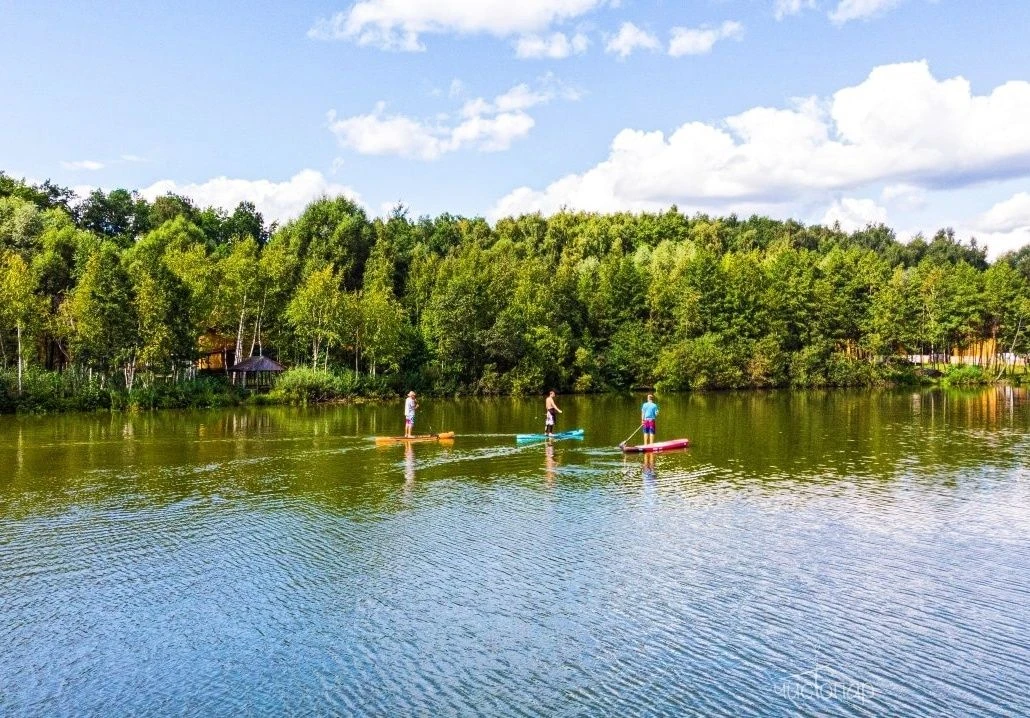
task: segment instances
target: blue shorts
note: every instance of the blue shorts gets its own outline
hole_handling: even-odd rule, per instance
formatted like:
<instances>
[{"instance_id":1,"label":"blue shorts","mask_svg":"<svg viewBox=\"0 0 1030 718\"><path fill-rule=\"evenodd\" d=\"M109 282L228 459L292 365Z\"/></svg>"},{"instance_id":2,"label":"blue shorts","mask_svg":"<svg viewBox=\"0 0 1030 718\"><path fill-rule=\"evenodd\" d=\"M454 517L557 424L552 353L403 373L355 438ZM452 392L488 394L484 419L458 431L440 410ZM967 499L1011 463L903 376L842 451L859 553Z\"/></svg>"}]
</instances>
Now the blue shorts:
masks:
<instances>
[{"instance_id":1,"label":"blue shorts","mask_svg":"<svg viewBox=\"0 0 1030 718\"><path fill-rule=\"evenodd\" d=\"M655 434L656 426L656 420L652 419L646 419L642 421L643 431L644 434L653 435Z\"/></svg>"}]
</instances>

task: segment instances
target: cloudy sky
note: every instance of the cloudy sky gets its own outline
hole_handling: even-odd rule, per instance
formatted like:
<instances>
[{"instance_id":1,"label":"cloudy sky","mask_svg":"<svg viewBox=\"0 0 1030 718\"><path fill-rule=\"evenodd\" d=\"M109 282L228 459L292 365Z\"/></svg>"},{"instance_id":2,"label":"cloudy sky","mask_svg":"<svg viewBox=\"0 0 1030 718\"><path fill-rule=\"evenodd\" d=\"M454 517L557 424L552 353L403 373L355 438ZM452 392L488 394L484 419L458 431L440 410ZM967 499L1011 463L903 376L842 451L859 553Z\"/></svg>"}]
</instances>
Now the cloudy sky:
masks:
<instances>
[{"instance_id":1,"label":"cloudy sky","mask_svg":"<svg viewBox=\"0 0 1030 718\"><path fill-rule=\"evenodd\" d=\"M759 214L853 227L885 221L906 237L948 226L988 243L993 254L1030 243L1030 12L1026 0L446 0L330 0L112 3L0 1L0 29L8 62L0 82L0 170L37 181L48 177L68 186L141 189L149 197L171 190L229 208L249 198L271 219L288 219L322 193L348 193L377 215L401 201L416 215L445 212L489 217L571 207L602 211L660 209L675 203L684 212Z\"/></svg>"}]
</instances>

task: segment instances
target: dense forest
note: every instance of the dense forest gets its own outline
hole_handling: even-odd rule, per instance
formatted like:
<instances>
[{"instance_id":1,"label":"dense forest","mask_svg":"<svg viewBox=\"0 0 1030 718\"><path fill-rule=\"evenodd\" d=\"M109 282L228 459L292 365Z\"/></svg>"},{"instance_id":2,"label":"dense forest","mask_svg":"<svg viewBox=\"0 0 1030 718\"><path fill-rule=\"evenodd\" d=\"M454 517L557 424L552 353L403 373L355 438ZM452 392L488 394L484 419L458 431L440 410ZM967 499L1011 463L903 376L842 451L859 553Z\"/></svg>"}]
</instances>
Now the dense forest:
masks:
<instances>
[{"instance_id":1,"label":"dense forest","mask_svg":"<svg viewBox=\"0 0 1030 718\"><path fill-rule=\"evenodd\" d=\"M980 347L991 378L1007 370L997 355L1030 353L1030 247L988 263L985 248L958 240L949 229L902 244L885 225L852 232L767 218L688 216L674 208L655 214L563 212L550 217L531 215L496 221L450 216L411 218L402 206L385 218L370 219L362 208L344 197L315 200L295 221L269 227L252 204L242 203L230 214L172 194L149 201L128 190L95 191L83 200L51 182L32 186L0 172L0 408L35 406L24 396L55 395L83 407L119 405L137 395L149 406L156 396L203 385L206 398L227 380L195 375L196 360L206 352L229 346L231 363L261 353L296 369L283 378L284 385L315 396L384 395L410 388L438 394L536 393L548 388L584 392L654 386L666 390L749 387L866 385L911 380L915 369L902 357L933 354L945 361L953 351Z\"/></svg>"}]
</instances>

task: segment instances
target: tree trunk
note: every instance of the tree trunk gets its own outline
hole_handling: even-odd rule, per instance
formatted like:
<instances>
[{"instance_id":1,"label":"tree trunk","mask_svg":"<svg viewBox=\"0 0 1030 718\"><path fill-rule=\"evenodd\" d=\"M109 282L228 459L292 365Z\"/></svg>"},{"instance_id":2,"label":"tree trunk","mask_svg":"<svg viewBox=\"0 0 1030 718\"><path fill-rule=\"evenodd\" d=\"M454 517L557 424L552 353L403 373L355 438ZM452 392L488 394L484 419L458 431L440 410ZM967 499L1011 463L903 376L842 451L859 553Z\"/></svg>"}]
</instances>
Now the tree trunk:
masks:
<instances>
[{"instance_id":1,"label":"tree trunk","mask_svg":"<svg viewBox=\"0 0 1030 718\"><path fill-rule=\"evenodd\" d=\"M243 302L241 308L238 330L235 354L234 365L239 363L242 359L242 333L244 324L247 296L244 292Z\"/></svg>"},{"instance_id":2,"label":"tree trunk","mask_svg":"<svg viewBox=\"0 0 1030 718\"><path fill-rule=\"evenodd\" d=\"M135 376L135 359L133 358L126 362L125 366L123 367L123 371L125 380L126 390L131 392L133 388Z\"/></svg>"},{"instance_id":3,"label":"tree trunk","mask_svg":"<svg viewBox=\"0 0 1030 718\"><path fill-rule=\"evenodd\" d=\"M1009 351L1009 354L1013 354L1013 364L1014 362L1014 352L1022 326L1022 315L1018 321L1016 330L1014 334L1012 344ZM1005 366L1003 361L1002 367L995 379L995 382L999 380L1004 372ZM1025 374L1026 372L1026 366L1025 368Z\"/></svg>"},{"instance_id":4,"label":"tree trunk","mask_svg":"<svg viewBox=\"0 0 1030 718\"><path fill-rule=\"evenodd\" d=\"M255 348L258 344L258 336L260 328L261 315L259 311L259 315L255 318L254 329L248 357L253 357Z\"/></svg>"},{"instance_id":5,"label":"tree trunk","mask_svg":"<svg viewBox=\"0 0 1030 718\"><path fill-rule=\"evenodd\" d=\"M17 326L18 354L18 392L20 396L22 394L23 370L22 345L22 337L21 322L19 321L16 326Z\"/></svg>"},{"instance_id":6,"label":"tree trunk","mask_svg":"<svg viewBox=\"0 0 1030 718\"><path fill-rule=\"evenodd\" d=\"M354 339L355 337L354 346L355 368L354 370L356 378L359 373L360 344L360 332L355 330Z\"/></svg>"},{"instance_id":7,"label":"tree trunk","mask_svg":"<svg viewBox=\"0 0 1030 718\"><path fill-rule=\"evenodd\" d=\"M249 357L253 357L255 345L260 346L259 339L260 328L267 292L262 295L262 298L256 318L255 317L254 331L250 348Z\"/></svg>"}]
</instances>

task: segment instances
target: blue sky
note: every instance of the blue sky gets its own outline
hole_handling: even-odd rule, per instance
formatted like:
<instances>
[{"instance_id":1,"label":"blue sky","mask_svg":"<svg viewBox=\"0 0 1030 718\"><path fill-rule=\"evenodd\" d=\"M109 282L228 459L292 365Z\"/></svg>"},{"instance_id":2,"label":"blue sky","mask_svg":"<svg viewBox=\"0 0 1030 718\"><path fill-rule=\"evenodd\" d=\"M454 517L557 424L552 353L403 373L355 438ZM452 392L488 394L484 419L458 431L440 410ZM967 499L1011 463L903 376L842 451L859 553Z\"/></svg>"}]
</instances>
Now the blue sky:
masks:
<instances>
[{"instance_id":1,"label":"blue sky","mask_svg":"<svg viewBox=\"0 0 1030 718\"><path fill-rule=\"evenodd\" d=\"M242 198L253 199L269 218L287 219L320 193L349 192L376 215L400 200L416 215L444 212L493 217L521 211L656 209L674 203L685 211L756 213L854 227L885 220L904 237L949 225L989 243L993 253L1030 243L1030 48L1024 38L1030 15L1025 0L978 3L941 0L376 0L273 3L82 3L0 2L0 26L7 58L17 58L0 77L0 170L72 186L139 189L149 196L172 190L230 208Z\"/></svg>"}]
</instances>

